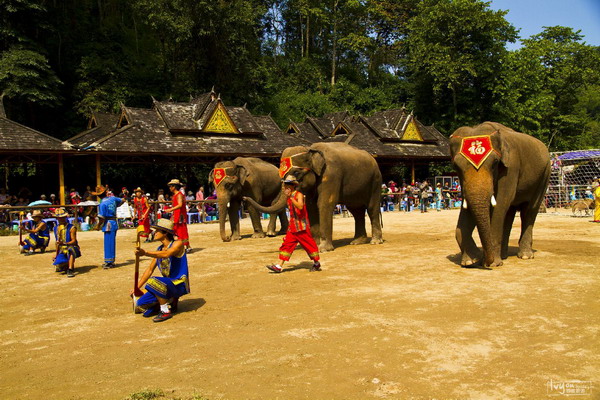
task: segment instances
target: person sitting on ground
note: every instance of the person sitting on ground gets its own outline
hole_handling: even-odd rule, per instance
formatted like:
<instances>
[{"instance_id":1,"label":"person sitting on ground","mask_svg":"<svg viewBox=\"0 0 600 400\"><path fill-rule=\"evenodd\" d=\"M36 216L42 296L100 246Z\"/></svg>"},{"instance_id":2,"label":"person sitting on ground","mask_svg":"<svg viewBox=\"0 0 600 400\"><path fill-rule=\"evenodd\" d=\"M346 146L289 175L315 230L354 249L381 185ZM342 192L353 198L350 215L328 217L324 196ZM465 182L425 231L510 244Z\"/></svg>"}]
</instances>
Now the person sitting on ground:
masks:
<instances>
[{"instance_id":1,"label":"person sitting on ground","mask_svg":"<svg viewBox=\"0 0 600 400\"><path fill-rule=\"evenodd\" d=\"M58 221L58 225L55 226L54 231L56 243L56 253L53 259L56 268L55 272L62 272L66 271L68 277L75 277L75 259L80 257L81 253L76 236L77 230L76 226L67 221L68 213L62 208L57 208L55 211L55 216Z\"/></svg>"},{"instance_id":2,"label":"person sitting on ground","mask_svg":"<svg viewBox=\"0 0 600 400\"><path fill-rule=\"evenodd\" d=\"M50 233L47 224L42 220L43 214L41 211L36 209L32 212L31 216L34 222L32 229L28 229L25 225L21 225L21 230L28 233L27 237L23 240L24 244L21 248L21 252L29 255L34 253L34 249L40 249L40 253L44 253L49 242L50 238Z\"/></svg>"},{"instance_id":3,"label":"person sitting on ground","mask_svg":"<svg viewBox=\"0 0 600 400\"><path fill-rule=\"evenodd\" d=\"M181 240L175 240L174 222L167 219L159 219L156 225L151 226L154 230L154 238L161 243L156 251L147 251L141 248L135 251L135 255L140 256L146 255L153 258L150 264L140 278L137 285L141 289L145 284L146 293L137 300L136 307L143 311L143 316L148 317L158 314L152 321L161 322L171 318L173 313L177 311L178 301L181 296L190 293L187 257L184 244ZM151 277L157 265L162 276L158 277ZM132 288L130 295L134 292Z\"/></svg>"},{"instance_id":4,"label":"person sitting on ground","mask_svg":"<svg viewBox=\"0 0 600 400\"><path fill-rule=\"evenodd\" d=\"M282 272L284 263L289 260L297 245L300 244L304 249L313 263L310 271L321 271L320 259L317 245L310 231L310 227L307 209L305 206L305 196L297 188L299 183L295 177L291 176L287 176L284 181L284 193L288 198L287 202L289 210L290 218L288 229L285 237L279 251L279 263L267 265L268 270L278 273Z\"/></svg>"}]
</instances>

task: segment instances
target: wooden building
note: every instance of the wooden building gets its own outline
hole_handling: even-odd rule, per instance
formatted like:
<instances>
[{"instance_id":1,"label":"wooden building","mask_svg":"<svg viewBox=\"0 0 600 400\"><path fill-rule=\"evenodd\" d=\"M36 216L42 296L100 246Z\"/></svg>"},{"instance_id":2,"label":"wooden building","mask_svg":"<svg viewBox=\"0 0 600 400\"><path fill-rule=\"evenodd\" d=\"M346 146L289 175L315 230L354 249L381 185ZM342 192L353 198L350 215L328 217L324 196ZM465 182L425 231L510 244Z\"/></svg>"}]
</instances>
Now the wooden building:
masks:
<instances>
[{"instance_id":1,"label":"wooden building","mask_svg":"<svg viewBox=\"0 0 600 400\"><path fill-rule=\"evenodd\" d=\"M377 112L368 117L351 115L347 112L342 112L327 114L320 118L307 116L302 123L290 122L286 130L287 134L293 137L311 142L344 142L367 151L375 157L380 165L403 163L410 165L412 173L412 180L414 181L414 167L418 164L424 164L434 161L450 161L449 140L444 136L433 126L425 126L412 113L407 113L405 108Z\"/></svg>"},{"instance_id":2,"label":"wooden building","mask_svg":"<svg viewBox=\"0 0 600 400\"><path fill-rule=\"evenodd\" d=\"M74 154L75 152L71 147L60 140L18 123L7 118L2 99L0 96L0 163L8 167L13 164L30 163L45 165L49 165L53 164L58 166L59 196L61 204L65 204L65 194L64 171L63 161L65 155Z\"/></svg>"},{"instance_id":3,"label":"wooden building","mask_svg":"<svg viewBox=\"0 0 600 400\"><path fill-rule=\"evenodd\" d=\"M101 163L154 163L159 162L180 163L211 163L240 156L270 158L277 162L283 149L287 147L308 143L305 139L284 135L270 116L255 116L245 107L225 106L216 92L212 91L185 102L161 101L153 99L153 106L149 109L136 108L122 105L119 114L92 113L87 130L69 139L65 143L78 150L80 155L96 155L96 182L101 183Z\"/></svg>"}]
</instances>

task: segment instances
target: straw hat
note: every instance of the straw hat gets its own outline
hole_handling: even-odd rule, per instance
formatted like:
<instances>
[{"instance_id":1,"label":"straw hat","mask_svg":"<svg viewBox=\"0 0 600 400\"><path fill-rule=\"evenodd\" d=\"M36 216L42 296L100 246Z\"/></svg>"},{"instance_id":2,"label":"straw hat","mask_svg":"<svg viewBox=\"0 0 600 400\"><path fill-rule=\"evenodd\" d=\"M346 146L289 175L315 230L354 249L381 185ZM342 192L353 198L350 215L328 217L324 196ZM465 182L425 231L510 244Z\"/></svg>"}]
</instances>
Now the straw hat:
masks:
<instances>
[{"instance_id":1,"label":"straw hat","mask_svg":"<svg viewBox=\"0 0 600 400\"><path fill-rule=\"evenodd\" d=\"M138 187L133 191L135 192L139 192L144 193L144 191L140 188L142 187Z\"/></svg>"},{"instance_id":2,"label":"straw hat","mask_svg":"<svg viewBox=\"0 0 600 400\"><path fill-rule=\"evenodd\" d=\"M182 183L177 179L173 179L166 184L169 186L173 185L182 186Z\"/></svg>"},{"instance_id":3,"label":"straw hat","mask_svg":"<svg viewBox=\"0 0 600 400\"><path fill-rule=\"evenodd\" d=\"M288 177L287 175L283 181L284 184L298 185L299 183L296 177L294 176L288 175Z\"/></svg>"},{"instance_id":4,"label":"straw hat","mask_svg":"<svg viewBox=\"0 0 600 400\"><path fill-rule=\"evenodd\" d=\"M39 210L37 209L33 211L31 215L32 218L36 218L37 217L42 218L43 216L42 212Z\"/></svg>"},{"instance_id":5,"label":"straw hat","mask_svg":"<svg viewBox=\"0 0 600 400\"><path fill-rule=\"evenodd\" d=\"M64 218L69 216L69 215L64 208L56 208L54 212L54 216L58 218Z\"/></svg>"},{"instance_id":6,"label":"straw hat","mask_svg":"<svg viewBox=\"0 0 600 400\"><path fill-rule=\"evenodd\" d=\"M158 220L156 224L151 226L151 228L172 234L175 234L174 229L174 224L171 220L162 218Z\"/></svg>"},{"instance_id":7,"label":"straw hat","mask_svg":"<svg viewBox=\"0 0 600 400\"><path fill-rule=\"evenodd\" d=\"M102 185L97 185L94 192L91 193L91 195L97 196L101 195L106 192L107 189L108 188Z\"/></svg>"}]
</instances>

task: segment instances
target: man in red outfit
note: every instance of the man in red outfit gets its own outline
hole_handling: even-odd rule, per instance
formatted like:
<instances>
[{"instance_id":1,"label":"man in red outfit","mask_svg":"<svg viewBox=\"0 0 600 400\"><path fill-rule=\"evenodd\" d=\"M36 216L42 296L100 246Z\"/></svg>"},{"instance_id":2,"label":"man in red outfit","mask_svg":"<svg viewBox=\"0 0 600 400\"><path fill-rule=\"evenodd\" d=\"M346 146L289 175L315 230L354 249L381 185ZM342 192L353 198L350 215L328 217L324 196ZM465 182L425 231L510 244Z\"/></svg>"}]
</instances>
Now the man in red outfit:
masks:
<instances>
[{"instance_id":1,"label":"man in red outfit","mask_svg":"<svg viewBox=\"0 0 600 400\"><path fill-rule=\"evenodd\" d=\"M173 179L167 184L172 195L172 207L163 209L166 212L172 213L171 219L174 223L174 229L177 240L181 240L185 246L187 254L192 251L189 242L189 236L187 226L187 213L185 195L180 190L183 185L178 179Z\"/></svg>"},{"instance_id":2,"label":"man in red outfit","mask_svg":"<svg viewBox=\"0 0 600 400\"><path fill-rule=\"evenodd\" d=\"M289 176L284 179L284 193L288 197L287 202L290 215L290 221L287 233L279 250L279 263L265 266L270 270L277 273L282 272L284 263L289 260L298 243L302 246L310 258L314 261L310 271L321 271L321 266L319 260L318 246L311 234L307 210L305 206L305 196L297 190L298 182L295 177Z\"/></svg>"}]
</instances>

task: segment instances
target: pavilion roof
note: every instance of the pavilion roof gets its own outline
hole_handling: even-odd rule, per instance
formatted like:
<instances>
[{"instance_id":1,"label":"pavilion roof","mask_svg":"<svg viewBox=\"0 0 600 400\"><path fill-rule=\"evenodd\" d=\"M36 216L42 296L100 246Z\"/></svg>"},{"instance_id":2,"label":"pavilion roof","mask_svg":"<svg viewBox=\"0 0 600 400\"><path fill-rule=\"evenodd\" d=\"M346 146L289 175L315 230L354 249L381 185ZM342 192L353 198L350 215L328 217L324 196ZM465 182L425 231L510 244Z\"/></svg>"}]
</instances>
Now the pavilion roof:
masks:
<instances>
[{"instance_id":1,"label":"pavilion roof","mask_svg":"<svg viewBox=\"0 0 600 400\"><path fill-rule=\"evenodd\" d=\"M95 113L95 120L99 125L87 130L67 141L79 149L96 152L111 153L126 153L140 155L153 155L164 154L238 156L243 155L271 156L276 157L287 147L307 143L303 140L283 134L273 120L267 116L255 116L245 107L225 106L220 98L212 91L192 99L187 103L153 100L152 109L135 108L122 105L120 114L105 118Z\"/></svg>"},{"instance_id":2,"label":"pavilion roof","mask_svg":"<svg viewBox=\"0 0 600 400\"><path fill-rule=\"evenodd\" d=\"M404 108L378 112L368 117L360 116L354 117L347 112L327 114L320 118L307 117L303 123L290 122L285 132L290 136L303 139L312 143L319 142L344 142L366 151L375 156L390 158L407 158L448 159L450 154L448 139L433 126L425 126L411 113L409 113Z\"/></svg>"},{"instance_id":3,"label":"pavilion roof","mask_svg":"<svg viewBox=\"0 0 600 400\"><path fill-rule=\"evenodd\" d=\"M52 153L67 151L71 150L70 146L66 145L60 140L11 120L5 114L3 103L0 97L0 151L9 152L19 152L23 151L30 152L54 152Z\"/></svg>"}]
</instances>

